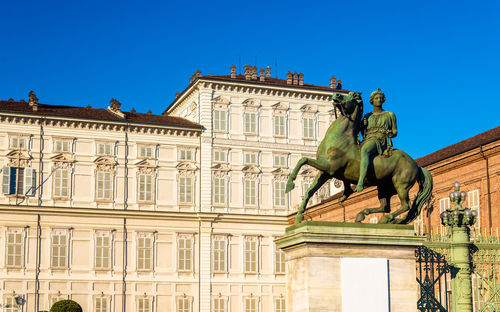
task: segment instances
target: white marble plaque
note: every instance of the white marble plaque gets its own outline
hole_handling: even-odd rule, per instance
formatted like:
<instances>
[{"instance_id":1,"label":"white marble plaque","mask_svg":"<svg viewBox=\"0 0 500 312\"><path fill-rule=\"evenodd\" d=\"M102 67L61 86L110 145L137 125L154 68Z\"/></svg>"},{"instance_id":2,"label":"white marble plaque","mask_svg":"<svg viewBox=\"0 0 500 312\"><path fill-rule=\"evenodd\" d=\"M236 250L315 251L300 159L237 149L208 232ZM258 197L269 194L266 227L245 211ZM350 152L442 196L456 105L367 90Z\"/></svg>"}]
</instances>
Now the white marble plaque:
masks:
<instances>
[{"instance_id":1,"label":"white marble plaque","mask_svg":"<svg viewBox=\"0 0 500 312\"><path fill-rule=\"evenodd\" d=\"M341 258L341 277L342 299L342 312L349 312L368 311L375 312L390 312L388 264L388 260L384 258Z\"/></svg>"}]
</instances>

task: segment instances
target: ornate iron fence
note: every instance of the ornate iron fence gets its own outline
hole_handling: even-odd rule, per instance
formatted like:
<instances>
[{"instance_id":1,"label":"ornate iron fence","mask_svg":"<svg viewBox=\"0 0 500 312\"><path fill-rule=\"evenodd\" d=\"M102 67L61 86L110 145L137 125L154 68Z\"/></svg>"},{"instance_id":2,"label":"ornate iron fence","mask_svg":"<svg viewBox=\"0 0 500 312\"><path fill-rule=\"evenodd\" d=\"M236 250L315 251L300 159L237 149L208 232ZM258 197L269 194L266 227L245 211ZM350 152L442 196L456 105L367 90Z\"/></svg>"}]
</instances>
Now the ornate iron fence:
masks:
<instances>
[{"instance_id":1,"label":"ornate iron fence","mask_svg":"<svg viewBox=\"0 0 500 312\"><path fill-rule=\"evenodd\" d=\"M418 310L422 312L452 312L451 299L452 295L450 273L451 267L448 263L450 248L449 235L430 235L424 245L416 249L417 275L417 280L420 290L420 295L417 304ZM473 243L471 251L472 269L474 312L500 312L500 237L497 230L496 234L491 233L474 233L471 239Z\"/></svg>"}]
</instances>

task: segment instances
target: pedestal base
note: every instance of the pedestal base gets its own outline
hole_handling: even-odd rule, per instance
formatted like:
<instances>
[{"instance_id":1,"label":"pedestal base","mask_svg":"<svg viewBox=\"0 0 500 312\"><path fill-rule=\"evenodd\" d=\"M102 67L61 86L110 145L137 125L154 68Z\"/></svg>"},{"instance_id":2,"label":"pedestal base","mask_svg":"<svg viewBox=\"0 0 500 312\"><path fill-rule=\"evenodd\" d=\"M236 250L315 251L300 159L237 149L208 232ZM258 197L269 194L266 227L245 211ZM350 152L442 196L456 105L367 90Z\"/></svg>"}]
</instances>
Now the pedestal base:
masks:
<instances>
[{"instance_id":1,"label":"pedestal base","mask_svg":"<svg viewBox=\"0 0 500 312\"><path fill-rule=\"evenodd\" d=\"M284 237L276 240L277 246L284 250L287 264L288 312L322 311L348 312L363 311L380 311L401 312L416 311L418 289L416 280L415 247L421 244L424 239L415 236L413 226L306 221L288 228Z\"/></svg>"}]
</instances>

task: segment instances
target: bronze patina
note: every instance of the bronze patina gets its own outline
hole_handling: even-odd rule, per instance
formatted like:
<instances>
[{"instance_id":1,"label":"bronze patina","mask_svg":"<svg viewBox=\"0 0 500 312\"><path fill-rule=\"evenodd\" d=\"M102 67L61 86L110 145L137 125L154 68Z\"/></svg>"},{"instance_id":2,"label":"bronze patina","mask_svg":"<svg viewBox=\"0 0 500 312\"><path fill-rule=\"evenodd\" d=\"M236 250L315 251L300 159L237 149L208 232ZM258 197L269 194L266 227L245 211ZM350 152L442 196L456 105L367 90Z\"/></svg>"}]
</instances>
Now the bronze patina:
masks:
<instances>
[{"instance_id":1,"label":"bronze patina","mask_svg":"<svg viewBox=\"0 0 500 312\"><path fill-rule=\"evenodd\" d=\"M295 186L294 181L301 167L306 164L319 170L315 180L307 191L297 213L295 223L301 223L304 218L303 214L310 198L321 186L331 178L336 178L344 183L344 193L339 201L345 201L353 192L350 184L357 184L356 191L362 191L365 186L377 186L380 207L376 208L368 208L361 211L356 218L356 222L362 222L370 213L389 213L380 219L378 223L395 223L406 224L414 220L419 214L424 204L431 196L433 184L429 171L418 166L410 156L401 150L393 149L391 138L397 135L396 117L392 112L382 110L382 105L385 100L385 95L379 90L373 91L370 101L374 106L374 110L363 118L363 102L360 93L351 91L346 95L335 94L333 98L334 107L340 111L340 116L331 124L318 148L316 159L304 157L299 160L296 166L289 176L286 187L286 192L290 192ZM398 195L401 203L401 208L391 214L390 200L393 195ZM409 191L417 181L420 186L415 200L410 205ZM364 141L360 145L359 133L363 134ZM397 218L400 214L408 212L405 217Z\"/></svg>"}]
</instances>

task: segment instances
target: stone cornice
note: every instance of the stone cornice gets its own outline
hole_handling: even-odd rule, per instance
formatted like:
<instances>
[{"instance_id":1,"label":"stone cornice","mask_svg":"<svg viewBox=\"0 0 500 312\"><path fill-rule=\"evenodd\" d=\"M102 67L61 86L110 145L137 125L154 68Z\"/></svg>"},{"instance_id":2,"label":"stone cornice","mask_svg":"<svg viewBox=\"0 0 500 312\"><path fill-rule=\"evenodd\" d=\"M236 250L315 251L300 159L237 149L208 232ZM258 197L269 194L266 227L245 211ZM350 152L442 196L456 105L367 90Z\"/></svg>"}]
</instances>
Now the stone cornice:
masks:
<instances>
[{"instance_id":1,"label":"stone cornice","mask_svg":"<svg viewBox=\"0 0 500 312\"><path fill-rule=\"evenodd\" d=\"M42 121L44 126L52 127L67 128L78 130L92 130L99 131L122 132L128 131L130 133L138 134L161 135L191 137L199 137L202 130L173 126L149 125L146 124L125 122L114 122L98 120L88 120L65 117L38 116L2 113L0 115L0 124L21 124L26 125L39 126Z\"/></svg>"},{"instance_id":2,"label":"stone cornice","mask_svg":"<svg viewBox=\"0 0 500 312\"><path fill-rule=\"evenodd\" d=\"M268 142L257 142L242 140L213 138L213 144L220 148L220 145L227 145L227 148L230 148L234 146L241 146L247 148L254 148L258 150L262 148L267 148L275 150L292 151L299 151L303 152L307 149L306 153L310 153L315 154L317 150L317 146L309 146L293 144L288 144Z\"/></svg>"},{"instance_id":3,"label":"stone cornice","mask_svg":"<svg viewBox=\"0 0 500 312\"><path fill-rule=\"evenodd\" d=\"M303 99L323 101L329 101L334 93L346 93L349 91L336 91L332 89L331 91L311 89L302 86L300 87L292 85L274 85L256 84L244 81L229 81L215 80L216 78L205 77L198 78L185 89L179 97L174 100L164 112L167 115L175 111L180 103L190 96L192 92L204 88L215 90L222 90L230 92L237 92L251 98L251 95L263 95L285 97L297 99Z\"/></svg>"},{"instance_id":4,"label":"stone cornice","mask_svg":"<svg viewBox=\"0 0 500 312\"><path fill-rule=\"evenodd\" d=\"M254 223L264 224L287 225L287 221L286 216L279 216L252 214L227 214L204 212L186 212L172 211L168 212L164 211L124 210L98 208L60 207L55 206L51 207L28 206L0 205L0 214L5 213L10 214L17 213L25 215L34 215L39 214L43 216L65 216L84 217L107 218L116 218L118 212L120 217L155 220L203 221L215 221L220 222L245 223L256 224Z\"/></svg>"}]
</instances>

